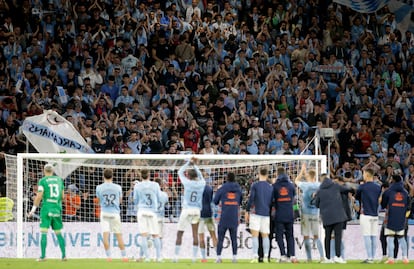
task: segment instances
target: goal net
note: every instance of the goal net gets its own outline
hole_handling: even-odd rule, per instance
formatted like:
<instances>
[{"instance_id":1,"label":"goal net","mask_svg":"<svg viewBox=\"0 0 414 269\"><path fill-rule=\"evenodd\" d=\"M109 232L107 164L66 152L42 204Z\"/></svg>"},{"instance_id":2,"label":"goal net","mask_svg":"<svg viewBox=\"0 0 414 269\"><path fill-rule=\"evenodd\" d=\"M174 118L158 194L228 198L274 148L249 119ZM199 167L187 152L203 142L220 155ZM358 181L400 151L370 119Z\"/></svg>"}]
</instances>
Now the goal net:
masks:
<instances>
[{"instance_id":1,"label":"goal net","mask_svg":"<svg viewBox=\"0 0 414 269\"><path fill-rule=\"evenodd\" d=\"M4 245L2 253L7 257L38 257L40 252L39 211L33 218L27 218L27 212L31 209L39 180L43 175L43 166L48 163L58 167L57 171L63 175L65 186L65 198L63 203L64 237L66 241L66 250L69 258L99 258L105 256L99 222L100 209L95 196L95 187L103 182L103 168L114 168L114 182L122 186L124 196L121 215L123 223L122 229L128 255L137 257L139 252L139 233L136 223L136 209L132 201L132 190L135 182L140 181L140 170L144 168L149 169L153 179L161 179L161 189L169 194L169 202L165 208L163 243L163 252L166 259L173 256L177 222L180 213L183 189L178 177L178 169L190 159L193 155L140 155L106 154L39 154L26 153L15 156L7 156L7 196L13 200L15 205L13 209L14 220L0 224L8 226L1 227L0 240ZM258 177L258 166L267 165L269 169L269 178L275 178L277 167L283 166L292 180L296 178L304 162L311 168L316 170L318 176L327 170L326 156L270 155L194 155L199 160L199 166L207 182L215 190L224 182L228 172L234 172L243 192L243 203L246 203L250 186ZM55 235L50 230L47 252L48 258L59 257L60 253ZM191 227L184 235L182 248L191 248ZM118 255L117 241L111 237L112 252L114 257ZM218 221L220 208L214 208L214 216ZM241 244L248 244L247 239L240 238ZM192 251L182 251L183 258ZM248 237L240 232L240 237ZM239 255L243 255L243 251L239 251Z\"/></svg>"}]
</instances>

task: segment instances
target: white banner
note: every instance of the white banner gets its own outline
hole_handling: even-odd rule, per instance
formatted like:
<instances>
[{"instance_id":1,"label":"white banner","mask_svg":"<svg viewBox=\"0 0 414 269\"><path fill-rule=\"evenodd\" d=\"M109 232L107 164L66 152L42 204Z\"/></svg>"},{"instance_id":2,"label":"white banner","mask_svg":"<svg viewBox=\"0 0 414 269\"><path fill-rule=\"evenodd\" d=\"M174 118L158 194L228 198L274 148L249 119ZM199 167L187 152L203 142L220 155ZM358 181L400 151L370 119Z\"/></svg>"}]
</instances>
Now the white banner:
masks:
<instances>
[{"instance_id":1,"label":"white banner","mask_svg":"<svg viewBox=\"0 0 414 269\"><path fill-rule=\"evenodd\" d=\"M22 130L28 140L36 149L40 153L94 153L94 152L85 140L70 122L53 110L46 110L43 114L26 118L23 123ZM54 164L56 174L64 178L78 167L75 165L69 165L64 163L62 164Z\"/></svg>"},{"instance_id":2,"label":"white banner","mask_svg":"<svg viewBox=\"0 0 414 269\"><path fill-rule=\"evenodd\" d=\"M102 236L99 223L65 223L63 233L66 240L66 251L69 258L105 258ZM364 242L359 225L348 225L344 235L345 255L346 259L355 260L361 260L366 258L366 252L364 246ZM15 223L10 222L8 223L0 223L0 257L11 258L16 257L16 234ZM30 258L35 258L39 257L40 251L40 235L38 223L25 223L24 228L24 256ZM138 258L139 249L139 235L136 223L123 223L123 237L125 242L127 254L130 257ZM174 256L176 233L177 227L175 223L166 223L164 227L163 250L162 251L164 258L168 259ZM245 229L245 225L240 225L238 231L238 236L237 240L238 248L238 257L241 259L247 259L252 257L252 242L250 234ZM184 232L183 243L181 250L181 258L191 258L192 252L192 245L191 230ZM52 258L60 258L60 252L56 238L51 231L48 238L47 257ZM300 233L300 225L295 225L296 256L302 260L306 259L303 239ZM409 257L414 258L414 234L413 227L410 226L408 237L409 249ZM232 258L230 238L226 235L222 256L225 258ZM120 255L115 238L111 237L112 256L119 259ZM272 258L280 258L280 253L274 240L272 242L273 249L272 254ZM209 245L208 250L209 258L215 258L215 250L211 245L211 241L208 239ZM378 238L378 248L376 254L376 259L380 259L382 255L380 243ZM319 255L315 247L312 251L312 256L317 260ZM153 247L150 252L154 253Z\"/></svg>"}]
</instances>

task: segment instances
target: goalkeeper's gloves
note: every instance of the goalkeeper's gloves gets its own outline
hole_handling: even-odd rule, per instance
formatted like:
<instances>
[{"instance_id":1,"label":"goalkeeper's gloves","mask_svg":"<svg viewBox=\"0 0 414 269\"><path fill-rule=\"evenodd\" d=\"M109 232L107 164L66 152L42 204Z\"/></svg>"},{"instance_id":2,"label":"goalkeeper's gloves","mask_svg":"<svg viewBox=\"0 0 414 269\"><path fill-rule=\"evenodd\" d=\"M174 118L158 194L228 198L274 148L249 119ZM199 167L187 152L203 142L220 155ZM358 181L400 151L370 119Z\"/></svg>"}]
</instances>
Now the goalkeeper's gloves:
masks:
<instances>
[{"instance_id":1,"label":"goalkeeper's gloves","mask_svg":"<svg viewBox=\"0 0 414 269\"><path fill-rule=\"evenodd\" d=\"M34 214L37 208L37 206L33 205L31 210L28 214L28 217L32 217Z\"/></svg>"}]
</instances>

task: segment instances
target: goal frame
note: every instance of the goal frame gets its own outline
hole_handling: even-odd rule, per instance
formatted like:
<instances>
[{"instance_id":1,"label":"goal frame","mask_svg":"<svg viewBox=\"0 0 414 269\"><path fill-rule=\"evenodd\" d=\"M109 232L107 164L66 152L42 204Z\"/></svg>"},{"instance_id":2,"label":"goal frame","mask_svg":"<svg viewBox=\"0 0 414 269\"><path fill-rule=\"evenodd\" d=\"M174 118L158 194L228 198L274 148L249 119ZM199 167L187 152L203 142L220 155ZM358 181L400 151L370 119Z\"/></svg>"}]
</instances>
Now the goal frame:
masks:
<instances>
[{"instance_id":1,"label":"goal frame","mask_svg":"<svg viewBox=\"0 0 414 269\"><path fill-rule=\"evenodd\" d=\"M23 208L23 194L24 196L23 183L24 179L23 176L25 167L24 160L32 158L35 159L81 159L86 160L90 159L111 160L116 159L120 160L141 159L152 160L163 160L190 159L191 157L195 157L201 160L217 160L219 156L221 156L223 160L259 160L264 161L268 160L281 161L316 161L317 165L319 161L321 166L318 170L320 170L322 174L327 172L327 155L202 155L194 154L189 155L151 154L146 154L144 158L140 155L134 154L89 154L55 153L19 153L17 156L17 202L16 213L17 227L16 244L17 258L23 258L24 251L23 246L23 219L24 215Z\"/></svg>"}]
</instances>

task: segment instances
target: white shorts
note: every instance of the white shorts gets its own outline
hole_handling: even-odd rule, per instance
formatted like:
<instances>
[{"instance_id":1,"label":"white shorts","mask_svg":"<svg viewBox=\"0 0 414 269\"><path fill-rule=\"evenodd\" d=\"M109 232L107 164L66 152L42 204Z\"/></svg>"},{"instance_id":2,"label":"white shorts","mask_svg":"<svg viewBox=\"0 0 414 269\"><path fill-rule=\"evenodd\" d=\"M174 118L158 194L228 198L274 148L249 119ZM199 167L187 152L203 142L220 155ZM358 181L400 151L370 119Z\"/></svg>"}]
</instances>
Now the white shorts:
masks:
<instances>
[{"instance_id":1,"label":"white shorts","mask_svg":"<svg viewBox=\"0 0 414 269\"><path fill-rule=\"evenodd\" d=\"M360 226L362 230L362 235L365 236L377 236L378 234L378 229L379 231L378 224L379 226L378 216L372 216L361 214L360 217Z\"/></svg>"},{"instance_id":2,"label":"white shorts","mask_svg":"<svg viewBox=\"0 0 414 269\"><path fill-rule=\"evenodd\" d=\"M145 210L138 210L137 216L138 226L139 232L143 234L157 235L158 233L158 218L156 213L154 212L149 211Z\"/></svg>"},{"instance_id":3,"label":"white shorts","mask_svg":"<svg viewBox=\"0 0 414 269\"><path fill-rule=\"evenodd\" d=\"M384 235L387 236L404 236L405 232L405 230L396 231L386 228L384 230Z\"/></svg>"},{"instance_id":4,"label":"white shorts","mask_svg":"<svg viewBox=\"0 0 414 269\"><path fill-rule=\"evenodd\" d=\"M162 217L158 217L157 224L157 233L162 239L163 234L164 222L164 218Z\"/></svg>"},{"instance_id":5,"label":"white shorts","mask_svg":"<svg viewBox=\"0 0 414 269\"><path fill-rule=\"evenodd\" d=\"M117 233L121 233L121 222L120 215L117 213L111 213L101 212L100 220L102 233L103 232L108 232Z\"/></svg>"},{"instance_id":6,"label":"white shorts","mask_svg":"<svg viewBox=\"0 0 414 269\"><path fill-rule=\"evenodd\" d=\"M214 231L216 230L215 225L213 218L200 218L198 229L198 233L201 234L203 234L207 229L209 232Z\"/></svg>"},{"instance_id":7,"label":"white shorts","mask_svg":"<svg viewBox=\"0 0 414 269\"><path fill-rule=\"evenodd\" d=\"M200 219L200 209L196 208L185 208L187 209L183 209L179 218L178 225L178 231L183 231L188 228L189 225L199 223Z\"/></svg>"},{"instance_id":8,"label":"white shorts","mask_svg":"<svg viewBox=\"0 0 414 269\"><path fill-rule=\"evenodd\" d=\"M262 216L254 214L251 214L250 217L250 221L249 226L250 230L258 231L261 233L269 234L270 232L270 217L268 216Z\"/></svg>"},{"instance_id":9,"label":"white shorts","mask_svg":"<svg viewBox=\"0 0 414 269\"><path fill-rule=\"evenodd\" d=\"M316 215L302 214L301 219L301 232L303 236L314 237L319 237L320 230L320 226L319 215Z\"/></svg>"}]
</instances>

